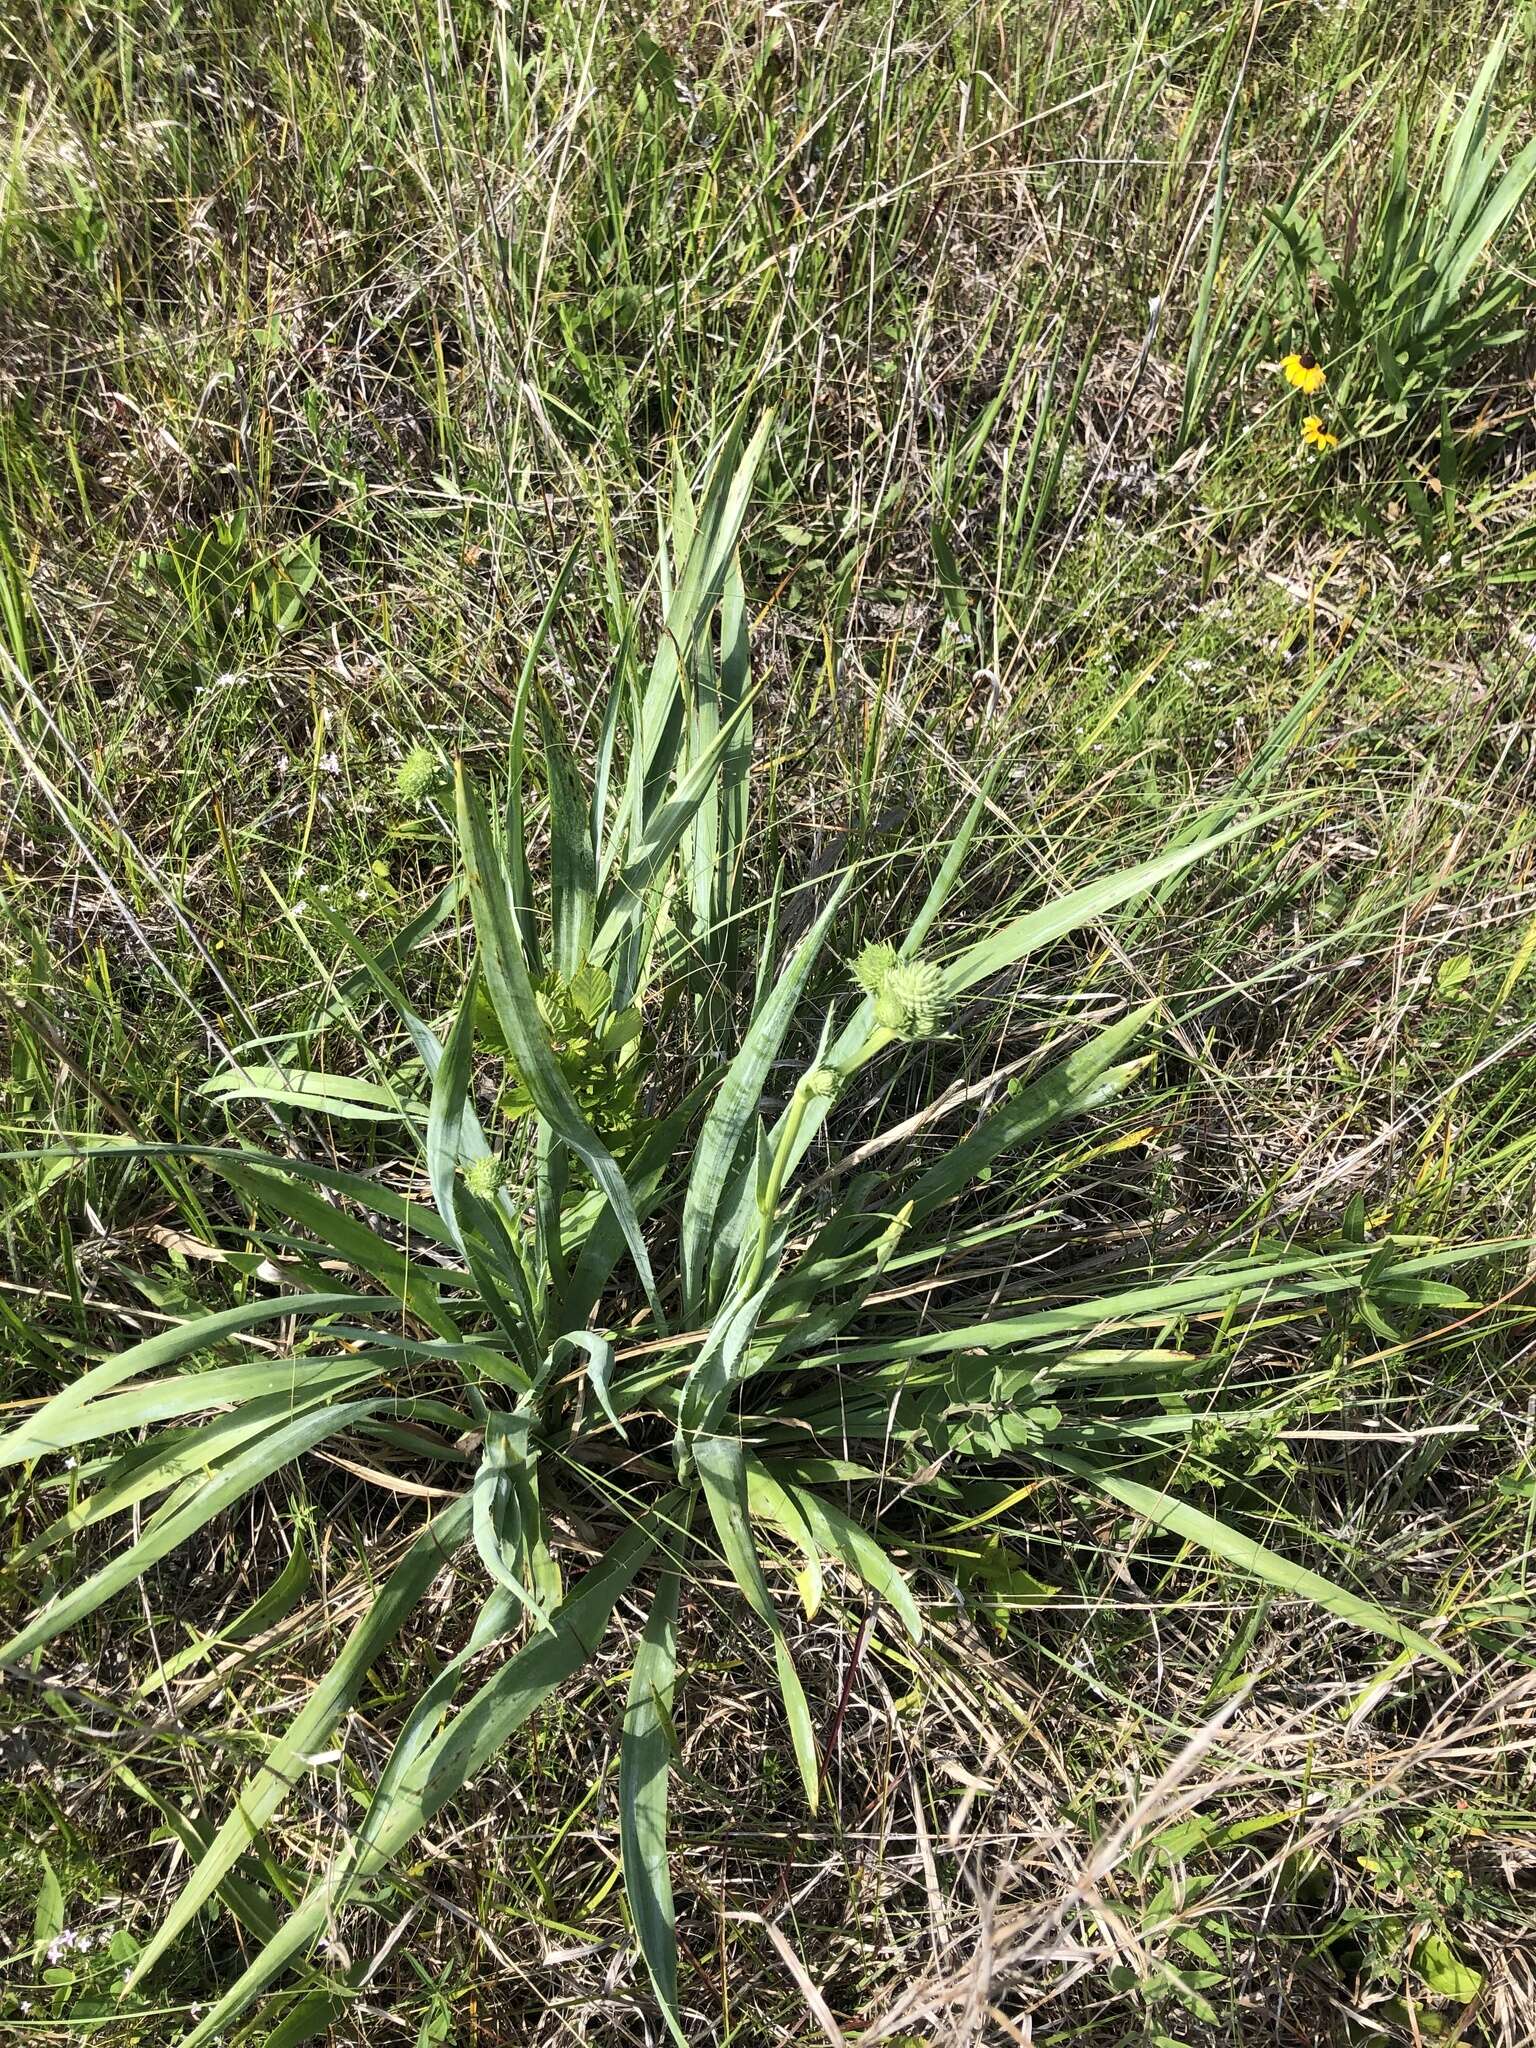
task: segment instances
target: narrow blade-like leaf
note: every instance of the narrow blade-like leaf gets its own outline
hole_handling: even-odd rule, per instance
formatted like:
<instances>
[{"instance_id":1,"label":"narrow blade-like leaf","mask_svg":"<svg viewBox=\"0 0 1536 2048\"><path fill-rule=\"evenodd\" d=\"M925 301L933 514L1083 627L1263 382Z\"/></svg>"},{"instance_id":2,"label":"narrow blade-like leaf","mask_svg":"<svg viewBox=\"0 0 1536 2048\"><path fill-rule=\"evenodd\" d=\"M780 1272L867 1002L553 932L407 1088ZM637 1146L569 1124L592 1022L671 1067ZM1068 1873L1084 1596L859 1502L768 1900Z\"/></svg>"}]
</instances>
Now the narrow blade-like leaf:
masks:
<instances>
[{"instance_id":1,"label":"narrow blade-like leaf","mask_svg":"<svg viewBox=\"0 0 1536 2048\"><path fill-rule=\"evenodd\" d=\"M619 1791L621 1857L625 1890L639 1945L668 2030L681 2048L684 2042L677 2002L677 1960L674 1907L667 1846L668 1790L672 1743L670 1721L677 1668L676 1639L681 1573L671 1566L660 1575L651 1611L633 1663L620 1754Z\"/></svg>"}]
</instances>

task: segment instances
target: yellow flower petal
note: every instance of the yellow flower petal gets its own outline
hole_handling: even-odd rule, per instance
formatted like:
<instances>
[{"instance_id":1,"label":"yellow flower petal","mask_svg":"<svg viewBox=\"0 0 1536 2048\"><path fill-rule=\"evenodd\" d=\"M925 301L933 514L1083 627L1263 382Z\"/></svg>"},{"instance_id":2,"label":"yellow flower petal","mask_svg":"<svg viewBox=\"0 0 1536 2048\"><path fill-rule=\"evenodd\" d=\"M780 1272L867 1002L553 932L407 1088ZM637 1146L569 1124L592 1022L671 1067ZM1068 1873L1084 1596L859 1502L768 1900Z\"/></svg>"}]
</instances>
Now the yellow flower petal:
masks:
<instances>
[{"instance_id":1,"label":"yellow flower petal","mask_svg":"<svg viewBox=\"0 0 1536 2048\"><path fill-rule=\"evenodd\" d=\"M1326 382L1326 373L1308 350L1290 353L1281 359L1280 368L1292 386L1309 396L1322 389Z\"/></svg>"}]
</instances>

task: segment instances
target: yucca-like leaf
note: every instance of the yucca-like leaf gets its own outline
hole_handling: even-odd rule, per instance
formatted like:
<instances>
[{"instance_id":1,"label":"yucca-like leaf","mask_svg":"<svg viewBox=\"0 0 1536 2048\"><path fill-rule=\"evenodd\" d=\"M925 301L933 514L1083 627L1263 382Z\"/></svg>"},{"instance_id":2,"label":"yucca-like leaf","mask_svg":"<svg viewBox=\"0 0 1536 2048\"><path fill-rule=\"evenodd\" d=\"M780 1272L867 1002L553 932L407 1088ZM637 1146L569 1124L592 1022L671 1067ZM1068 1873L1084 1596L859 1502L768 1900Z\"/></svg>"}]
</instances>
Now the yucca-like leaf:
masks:
<instances>
[{"instance_id":1,"label":"yucca-like leaf","mask_svg":"<svg viewBox=\"0 0 1536 2048\"><path fill-rule=\"evenodd\" d=\"M350 1393L388 1369L378 1357L339 1359L265 1361L180 1375L92 1402L71 1411L54 1426L52 1449L63 1451L232 1404L229 1410L190 1430L162 1431L114 1461L97 1486L70 1511L18 1552L16 1562L25 1562L55 1541L122 1511L205 1470L278 1417L296 1414Z\"/></svg>"},{"instance_id":2,"label":"yucca-like leaf","mask_svg":"<svg viewBox=\"0 0 1536 2048\"><path fill-rule=\"evenodd\" d=\"M677 1672L677 1628L681 1575L676 1565L660 1572L650 1614L632 1666L620 1754L619 1795L621 1856L624 1884L637 1941L669 2032L681 2047L684 2042L677 2002L677 1957L673 1895L668 1858L668 1789L672 1742L670 1723Z\"/></svg>"},{"instance_id":3,"label":"yucca-like leaf","mask_svg":"<svg viewBox=\"0 0 1536 2048\"><path fill-rule=\"evenodd\" d=\"M683 1207L681 1251L685 1315L696 1320L706 1306L705 1287L712 1260L718 1264L733 1259L736 1247L730 1242L729 1220L722 1213L726 1188L748 1130L754 1120L764 1082L795 1015L807 981L844 897L847 877L836 889L767 996L716 1092L697 1142Z\"/></svg>"},{"instance_id":4,"label":"yucca-like leaf","mask_svg":"<svg viewBox=\"0 0 1536 2048\"><path fill-rule=\"evenodd\" d=\"M456 1179L461 1164L486 1154L483 1146L470 1150L469 1125L480 1128L470 1100L475 1006L479 985L477 966L472 963L434 1078L426 1132L426 1158L435 1207L462 1252L464 1246L457 1222Z\"/></svg>"},{"instance_id":5,"label":"yucca-like leaf","mask_svg":"<svg viewBox=\"0 0 1536 2048\"><path fill-rule=\"evenodd\" d=\"M879 1544L857 1521L825 1500L818 1492L776 1471L773 1465L752 1458L745 1463L750 1514L790 1533L802 1528L823 1558L834 1559L893 1609L914 1641L923 1634L920 1611L906 1579Z\"/></svg>"},{"instance_id":6,"label":"yucca-like leaf","mask_svg":"<svg viewBox=\"0 0 1536 2048\"><path fill-rule=\"evenodd\" d=\"M265 1947L187 2035L181 2048L203 2048L316 1942L350 1891L385 1867L458 1790L483 1768L554 1690L595 1655L617 1601L659 1543L675 1525L685 1496L671 1493L618 1542L551 1616L551 1625L492 1675L434 1738L415 1754L380 1812L369 1812L365 1852L343 1851L325 1877L312 1887Z\"/></svg>"},{"instance_id":7,"label":"yucca-like leaf","mask_svg":"<svg viewBox=\"0 0 1536 2048\"><path fill-rule=\"evenodd\" d=\"M695 1439L708 1436L716 1427L738 1382L751 1340L772 1288L771 1279L745 1294L738 1290L729 1297L718 1312L685 1379L677 1404L678 1420L676 1443L680 1470L686 1471Z\"/></svg>"},{"instance_id":8,"label":"yucca-like leaf","mask_svg":"<svg viewBox=\"0 0 1536 2048\"><path fill-rule=\"evenodd\" d=\"M1001 1155L1037 1140L1067 1119L1085 1114L1113 1098L1145 1071L1145 1060L1116 1065L1119 1055L1141 1033L1156 1008L1146 1004L1112 1024L982 1119L974 1131L926 1170L912 1186L909 1196L915 1218L922 1218L969 1187Z\"/></svg>"},{"instance_id":9,"label":"yucca-like leaf","mask_svg":"<svg viewBox=\"0 0 1536 2048\"><path fill-rule=\"evenodd\" d=\"M1278 816L1274 811L1249 817L1207 837L1069 891L1013 919L963 951L944 968L944 994L951 1000L993 975L1013 967L1036 952L1119 909L1228 844Z\"/></svg>"},{"instance_id":10,"label":"yucca-like leaf","mask_svg":"<svg viewBox=\"0 0 1536 2048\"><path fill-rule=\"evenodd\" d=\"M1447 1653L1377 1605L1277 1553L1206 1512L1157 1489L1053 1445L1041 1451L1042 1459L1172 1534L1266 1582L1418 1654L1426 1655L1452 1670L1460 1669Z\"/></svg>"},{"instance_id":11,"label":"yucca-like leaf","mask_svg":"<svg viewBox=\"0 0 1536 2048\"><path fill-rule=\"evenodd\" d=\"M697 761L690 764L671 795L657 803L644 825L633 837L622 865L604 879L598 899L597 930L591 947L593 958L605 965L615 960L615 1002L625 1008L638 992L640 946L637 940L655 906L655 891L667 880L672 859L702 805L713 795L722 762L733 743L737 729L750 715L751 701L747 698L732 714Z\"/></svg>"},{"instance_id":12,"label":"yucca-like leaf","mask_svg":"<svg viewBox=\"0 0 1536 2048\"><path fill-rule=\"evenodd\" d=\"M89 1416L90 1406L126 1382L142 1378L216 1346L228 1338L283 1317L311 1318L371 1305L369 1297L351 1291L298 1293L257 1299L198 1317L148 1338L96 1366L59 1391L34 1414L0 1436L0 1468L70 1448L125 1424L110 1423L99 1432Z\"/></svg>"},{"instance_id":13,"label":"yucca-like leaf","mask_svg":"<svg viewBox=\"0 0 1536 2048\"><path fill-rule=\"evenodd\" d=\"M615 1348L612 1339L600 1332L582 1329L564 1332L551 1348L547 1371L553 1371L558 1360L572 1348L581 1350L586 1356L586 1378L601 1411L622 1439L626 1438L625 1424L613 1402L612 1387Z\"/></svg>"},{"instance_id":14,"label":"yucca-like leaf","mask_svg":"<svg viewBox=\"0 0 1536 2048\"><path fill-rule=\"evenodd\" d=\"M819 1802L820 1768L808 1704L766 1581L751 1532L745 1459L739 1442L716 1436L697 1439L691 1450L703 1486L706 1502L728 1565L742 1594L769 1632L791 1739L807 1799L814 1812Z\"/></svg>"},{"instance_id":15,"label":"yucca-like leaf","mask_svg":"<svg viewBox=\"0 0 1536 2048\"><path fill-rule=\"evenodd\" d=\"M331 1075L319 1071L268 1064L250 1064L233 1073L223 1074L204 1084L200 1092L224 1104L246 1101L268 1102L351 1121L387 1123L420 1123L425 1110L421 1103L403 1098L394 1086L370 1082L363 1078Z\"/></svg>"},{"instance_id":16,"label":"yucca-like leaf","mask_svg":"<svg viewBox=\"0 0 1536 2048\"><path fill-rule=\"evenodd\" d=\"M670 773L668 733L674 746L681 731L680 711L696 650L723 592L755 479L773 424L768 413L743 449L739 424L729 431L713 463L694 518L686 511L677 537L684 543L676 581L665 608L664 624L642 696L633 749L629 796L625 807L632 831L643 831L646 820L645 793L659 788Z\"/></svg>"},{"instance_id":17,"label":"yucca-like leaf","mask_svg":"<svg viewBox=\"0 0 1536 2048\"><path fill-rule=\"evenodd\" d=\"M485 977L499 1021L523 1081L550 1131L583 1159L612 1206L653 1309L662 1318L649 1257L627 1186L616 1161L585 1120L555 1059L539 1014L510 904L506 880L481 802L461 765L458 778L459 823Z\"/></svg>"},{"instance_id":18,"label":"yucca-like leaf","mask_svg":"<svg viewBox=\"0 0 1536 2048\"><path fill-rule=\"evenodd\" d=\"M597 867L591 836L591 816L561 726L543 692L534 697L544 752L549 804L552 926L552 966L568 983L581 970L592 950L596 911Z\"/></svg>"},{"instance_id":19,"label":"yucca-like leaf","mask_svg":"<svg viewBox=\"0 0 1536 2048\"><path fill-rule=\"evenodd\" d=\"M271 1475L340 1430L375 1411L376 1401L340 1402L293 1415L288 1403L279 1401L252 1444L236 1450L178 1510L145 1531L142 1537L45 1609L0 1648L0 1665L16 1662L89 1615Z\"/></svg>"},{"instance_id":20,"label":"yucca-like leaf","mask_svg":"<svg viewBox=\"0 0 1536 2048\"><path fill-rule=\"evenodd\" d=\"M169 1912L136 1959L131 1981L140 1982L208 1900L282 1804L296 1780L310 1768L309 1760L323 1750L335 1725L355 1697L369 1668L391 1644L429 1588L470 1534L471 1502L465 1497L440 1514L415 1538L355 1626L340 1654L323 1674L302 1709L239 1794L226 1821L205 1848Z\"/></svg>"},{"instance_id":21,"label":"yucca-like leaf","mask_svg":"<svg viewBox=\"0 0 1536 2048\"><path fill-rule=\"evenodd\" d=\"M439 1336L452 1340L460 1334L451 1315L443 1308L429 1268L340 1207L329 1204L287 1172L287 1162L258 1165L244 1155L213 1157L209 1162L225 1179L284 1222L299 1225L299 1232L282 1231L286 1242L296 1253L312 1253L318 1248L340 1263L372 1279Z\"/></svg>"},{"instance_id":22,"label":"yucca-like leaf","mask_svg":"<svg viewBox=\"0 0 1536 2048\"><path fill-rule=\"evenodd\" d=\"M535 1551L543 1538L533 1482L534 1451L531 1442L532 1414L525 1409L511 1414L493 1410L485 1420L483 1453L473 1486L473 1533L482 1563L494 1582L524 1605L541 1627L548 1627L550 1618L535 1586Z\"/></svg>"}]
</instances>

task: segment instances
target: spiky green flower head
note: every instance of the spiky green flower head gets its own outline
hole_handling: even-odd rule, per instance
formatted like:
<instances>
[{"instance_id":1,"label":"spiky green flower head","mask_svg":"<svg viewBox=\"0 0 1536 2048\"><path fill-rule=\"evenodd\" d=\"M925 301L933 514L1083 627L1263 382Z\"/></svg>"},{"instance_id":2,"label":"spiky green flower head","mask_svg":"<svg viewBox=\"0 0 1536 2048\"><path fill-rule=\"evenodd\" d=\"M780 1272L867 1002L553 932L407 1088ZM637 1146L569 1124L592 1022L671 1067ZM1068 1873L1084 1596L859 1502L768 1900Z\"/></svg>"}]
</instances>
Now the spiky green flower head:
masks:
<instances>
[{"instance_id":1,"label":"spiky green flower head","mask_svg":"<svg viewBox=\"0 0 1536 2048\"><path fill-rule=\"evenodd\" d=\"M853 976L866 994L878 997L884 986L886 977L897 962L896 950L889 942L877 941L866 945L852 965Z\"/></svg>"},{"instance_id":2,"label":"spiky green flower head","mask_svg":"<svg viewBox=\"0 0 1536 2048\"><path fill-rule=\"evenodd\" d=\"M493 1200L505 1184L508 1177L507 1168L501 1159L490 1153L468 1161L463 1170L464 1185L467 1191L481 1200Z\"/></svg>"},{"instance_id":3,"label":"spiky green flower head","mask_svg":"<svg viewBox=\"0 0 1536 2048\"><path fill-rule=\"evenodd\" d=\"M914 959L897 962L888 969L876 999L875 1018L876 1024L909 1040L930 1037L941 1029L945 1010L942 970L933 961Z\"/></svg>"},{"instance_id":4,"label":"spiky green flower head","mask_svg":"<svg viewBox=\"0 0 1536 2048\"><path fill-rule=\"evenodd\" d=\"M411 749L399 766L396 776L396 793L403 803L414 805L420 803L429 793L438 776L439 764L436 756L430 748L424 745L417 745Z\"/></svg>"},{"instance_id":5,"label":"spiky green flower head","mask_svg":"<svg viewBox=\"0 0 1536 2048\"><path fill-rule=\"evenodd\" d=\"M823 1065L810 1070L803 1079L802 1086L805 1095L813 1100L831 1100L837 1093L841 1077L834 1068Z\"/></svg>"}]
</instances>

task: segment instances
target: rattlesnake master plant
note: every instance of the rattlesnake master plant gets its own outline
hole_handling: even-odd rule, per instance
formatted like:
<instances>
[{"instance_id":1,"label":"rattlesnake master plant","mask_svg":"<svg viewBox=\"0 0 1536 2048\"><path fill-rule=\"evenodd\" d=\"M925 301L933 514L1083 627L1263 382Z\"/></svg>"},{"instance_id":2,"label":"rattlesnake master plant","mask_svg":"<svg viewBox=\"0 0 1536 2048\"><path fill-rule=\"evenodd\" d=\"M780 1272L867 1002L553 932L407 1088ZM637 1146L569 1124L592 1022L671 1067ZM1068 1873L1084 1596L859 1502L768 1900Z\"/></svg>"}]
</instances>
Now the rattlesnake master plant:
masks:
<instances>
[{"instance_id":1,"label":"rattlesnake master plant","mask_svg":"<svg viewBox=\"0 0 1536 2048\"><path fill-rule=\"evenodd\" d=\"M210 1146L198 1157L235 1192L231 1297L68 1380L0 1441L8 1467L84 1457L69 1504L20 1553L63 1572L56 1592L0 1652L28 1662L265 1482L324 1445L423 1482L437 1505L214 1833L180 1832L196 1861L136 1970L140 1978L215 1897L247 1922L250 1963L188 2038L206 2042L309 1953L334 1917L606 1641L622 1594L647 1602L622 1725L619 1782L623 1874L635 1935L668 2025L681 2039L666 1822L682 1580L724 1559L774 1665L807 1803L820 1797L819 1735L782 1623L780 1562L795 1563L808 1600L830 1580L877 1604L880 1627L919 1636L923 1509L982 1516L1029 1471L1052 1473L1414 1652L1442 1653L1401 1621L1163 1489L1169 1450L1234 1418L1210 1393L1245 1314L1276 1324L1370 1295L1374 1313L1466 1298L1428 1275L1434 1259L1352 1244L1321 1254L1272 1251L1060 1287L966 1277L1021 1231L1006 1169L1143 1074L1147 1009L1100 1027L922 1159L870 1132L857 1077L923 1079L913 1049L1045 946L1146 896L1249 827L1234 822L953 944L939 922L987 809L975 803L906 925L844 960L848 878L830 884L797 944L780 947L777 901L754 918L748 886L752 697L737 540L766 430L722 450L697 501L680 493L661 581L666 620L648 676L613 696L585 779L536 678L542 627L521 678L502 818L462 766L454 792L461 872L434 910L379 954L336 927L359 964L328 1015L330 1031L367 994L397 1019L404 1057L371 1082L270 1062L231 1068L212 1091L335 1120L334 1160L357 1119L385 1130L395 1164L383 1175L309 1163L298 1131L285 1153ZM286 1912L255 1888L252 1849L451 1558L481 1590L463 1646L413 1704L352 1837ZM457 916L474 948L468 979L439 1025L416 1014L396 977L413 941ZM67 1577L78 1538L115 1525L125 1541L87 1576ZM607 1537L598 1563L578 1565L559 1539L568 1511ZM536 883L525 853L535 806L548 824L548 880ZM252 1359L230 1340L276 1325L283 1344Z\"/></svg>"}]
</instances>

